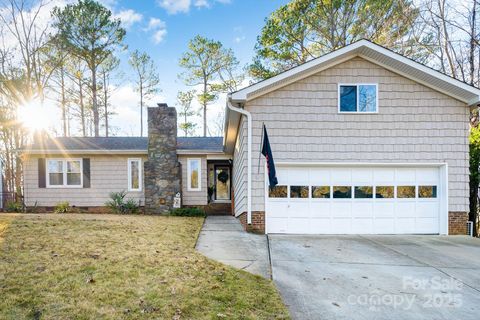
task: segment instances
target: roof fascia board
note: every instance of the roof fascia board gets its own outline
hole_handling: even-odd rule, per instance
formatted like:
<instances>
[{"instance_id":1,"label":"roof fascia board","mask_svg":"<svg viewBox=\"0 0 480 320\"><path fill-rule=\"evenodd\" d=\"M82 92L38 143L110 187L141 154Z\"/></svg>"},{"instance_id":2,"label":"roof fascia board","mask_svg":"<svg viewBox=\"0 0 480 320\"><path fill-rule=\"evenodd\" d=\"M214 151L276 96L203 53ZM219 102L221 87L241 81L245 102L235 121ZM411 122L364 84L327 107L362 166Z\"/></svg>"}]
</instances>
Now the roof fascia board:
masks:
<instances>
[{"instance_id":1,"label":"roof fascia board","mask_svg":"<svg viewBox=\"0 0 480 320\"><path fill-rule=\"evenodd\" d=\"M321 67L316 67L318 68L313 67L309 70L303 72L270 86L270 87L265 88L252 92L247 95L247 100L251 100L264 95L268 93L281 88L289 85L298 81L306 78L333 67L337 65L347 61L357 56L358 56L357 52L350 55L348 55L340 59L336 59L326 64Z\"/></svg>"},{"instance_id":2,"label":"roof fascia board","mask_svg":"<svg viewBox=\"0 0 480 320\"><path fill-rule=\"evenodd\" d=\"M330 64L323 68L317 68L314 67L334 59L340 56L353 52L356 54L349 55L344 59L338 59L339 63L349 59L353 56L359 56L371 62L382 66L389 70L441 92L470 105L477 103L480 99L480 90L432 69L373 43L364 39L318 58L292 69L273 77L231 94L232 102L242 102L248 100L299 80L313 74L334 66L336 63ZM370 58L360 52L356 53L354 52L362 47L373 50L407 65L449 84L458 87L479 97L476 102L471 99L468 101L464 98L445 92L445 90L435 87L416 78L399 71L395 68L386 65ZM314 69L311 73L307 69Z\"/></svg>"},{"instance_id":3,"label":"roof fascia board","mask_svg":"<svg viewBox=\"0 0 480 320\"><path fill-rule=\"evenodd\" d=\"M310 69L327 61L332 60L344 54L354 51L363 45L364 45L364 41L362 40L325 55L318 58L305 63L299 66L286 71L278 75L260 82L244 89L238 91L231 94L232 100L234 102L238 102L245 101L250 98L250 94L259 90L263 88L267 88L274 90L278 82L282 82L283 87L283 81L295 76L295 75L302 74ZM293 81L297 81L299 77L295 77ZM315 70L314 74L315 73L320 71ZM263 94L267 93L262 91L262 95ZM307 75L310 72L306 72Z\"/></svg>"},{"instance_id":4,"label":"roof fascia board","mask_svg":"<svg viewBox=\"0 0 480 320\"><path fill-rule=\"evenodd\" d=\"M67 155L74 154L110 154L114 155L119 154L148 154L148 150L40 150L30 150L20 151L21 153L34 155L35 154L69 154ZM177 154L210 154L214 155L223 154L225 153L223 151L203 150L191 150L183 149L181 150L177 150Z\"/></svg>"},{"instance_id":5,"label":"roof fascia board","mask_svg":"<svg viewBox=\"0 0 480 320\"><path fill-rule=\"evenodd\" d=\"M20 150L19 152L26 154L148 154L147 150L47 150L33 149L31 150Z\"/></svg>"},{"instance_id":6,"label":"roof fascia board","mask_svg":"<svg viewBox=\"0 0 480 320\"><path fill-rule=\"evenodd\" d=\"M468 103L469 106L472 107L477 107L478 104L480 104L480 96L479 98L471 99Z\"/></svg>"},{"instance_id":7,"label":"roof fascia board","mask_svg":"<svg viewBox=\"0 0 480 320\"><path fill-rule=\"evenodd\" d=\"M460 81L446 75L440 72L430 68L420 63L414 61L401 55L368 41L366 41L364 45L370 49L374 50L394 59L405 64L417 69L433 77L437 78L450 84L459 87L464 90L476 95L480 96L480 90Z\"/></svg>"},{"instance_id":8,"label":"roof fascia board","mask_svg":"<svg viewBox=\"0 0 480 320\"><path fill-rule=\"evenodd\" d=\"M225 153L222 151L203 150L191 150L183 149L181 150L177 150L177 154L182 155L194 155L192 154L199 155L220 155Z\"/></svg>"},{"instance_id":9,"label":"roof fascia board","mask_svg":"<svg viewBox=\"0 0 480 320\"><path fill-rule=\"evenodd\" d=\"M411 80L423 85L436 91L444 94L451 97L464 103L470 103L463 97L461 97L451 93L439 88L427 82L421 80L390 66L380 62L365 55L360 55L358 56L370 62L378 65L388 70L404 77Z\"/></svg>"}]
</instances>

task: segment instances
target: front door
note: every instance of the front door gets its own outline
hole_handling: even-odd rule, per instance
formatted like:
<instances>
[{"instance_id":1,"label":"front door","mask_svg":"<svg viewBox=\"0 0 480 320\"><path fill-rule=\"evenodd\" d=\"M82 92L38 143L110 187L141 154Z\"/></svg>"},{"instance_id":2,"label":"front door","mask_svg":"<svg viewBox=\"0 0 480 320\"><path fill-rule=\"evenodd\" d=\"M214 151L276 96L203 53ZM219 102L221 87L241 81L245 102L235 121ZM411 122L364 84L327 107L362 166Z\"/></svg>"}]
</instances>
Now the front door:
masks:
<instances>
[{"instance_id":1,"label":"front door","mask_svg":"<svg viewBox=\"0 0 480 320\"><path fill-rule=\"evenodd\" d=\"M230 200L230 183L231 179L230 174L230 167L228 166L218 165L220 166L215 166L215 200Z\"/></svg>"}]
</instances>

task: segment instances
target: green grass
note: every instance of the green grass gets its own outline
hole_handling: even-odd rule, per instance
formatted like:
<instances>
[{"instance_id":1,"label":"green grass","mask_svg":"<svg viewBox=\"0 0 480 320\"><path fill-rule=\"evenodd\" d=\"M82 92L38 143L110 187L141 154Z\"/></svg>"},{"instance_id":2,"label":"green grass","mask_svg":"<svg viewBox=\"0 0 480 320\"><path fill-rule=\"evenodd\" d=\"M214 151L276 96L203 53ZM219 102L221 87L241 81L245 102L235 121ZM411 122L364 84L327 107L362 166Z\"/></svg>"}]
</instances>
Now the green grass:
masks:
<instances>
[{"instance_id":1,"label":"green grass","mask_svg":"<svg viewBox=\"0 0 480 320\"><path fill-rule=\"evenodd\" d=\"M151 216L87 215L78 214L49 215L2 214L0 220L0 319L286 319L290 317L272 282L246 272L234 269L208 259L194 249L195 242L203 222L202 218L167 217Z\"/></svg>"}]
</instances>

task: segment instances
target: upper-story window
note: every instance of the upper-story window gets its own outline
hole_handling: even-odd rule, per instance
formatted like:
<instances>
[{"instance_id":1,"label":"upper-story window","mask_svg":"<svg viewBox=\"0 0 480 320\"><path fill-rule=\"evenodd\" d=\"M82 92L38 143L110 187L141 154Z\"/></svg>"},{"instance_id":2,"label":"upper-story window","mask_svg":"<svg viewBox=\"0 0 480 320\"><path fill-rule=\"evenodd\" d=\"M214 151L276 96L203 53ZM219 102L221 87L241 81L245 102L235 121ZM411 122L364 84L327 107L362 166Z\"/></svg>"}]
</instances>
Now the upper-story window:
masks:
<instances>
[{"instance_id":1,"label":"upper-story window","mask_svg":"<svg viewBox=\"0 0 480 320\"><path fill-rule=\"evenodd\" d=\"M82 163L81 159L48 159L47 164L47 187L82 187Z\"/></svg>"},{"instance_id":2,"label":"upper-story window","mask_svg":"<svg viewBox=\"0 0 480 320\"><path fill-rule=\"evenodd\" d=\"M339 84L339 90L338 94L339 100L339 112L344 113L376 113L378 110L378 88L377 84Z\"/></svg>"},{"instance_id":3,"label":"upper-story window","mask_svg":"<svg viewBox=\"0 0 480 320\"><path fill-rule=\"evenodd\" d=\"M189 158L187 161L187 183L188 191L201 191L201 160L198 158Z\"/></svg>"}]
</instances>

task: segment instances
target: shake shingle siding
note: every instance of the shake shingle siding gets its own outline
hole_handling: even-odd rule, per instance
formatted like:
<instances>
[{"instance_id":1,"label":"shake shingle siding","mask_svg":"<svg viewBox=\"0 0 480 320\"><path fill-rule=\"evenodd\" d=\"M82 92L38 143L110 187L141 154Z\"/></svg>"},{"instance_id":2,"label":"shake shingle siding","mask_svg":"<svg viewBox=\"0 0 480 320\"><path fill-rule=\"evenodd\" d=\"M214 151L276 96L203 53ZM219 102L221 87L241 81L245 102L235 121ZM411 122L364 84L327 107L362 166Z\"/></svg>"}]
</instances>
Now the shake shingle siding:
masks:
<instances>
[{"instance_id":1,"label":"shake shingle siding","mask_svg":"<svg viewBox=\"0 0 480 320\"><path fill-rule=\"evenodd\" d=\"M383 68L366 60L357 57L314 75L247 102L246 109L252 113L253 121L253 155L252 162L253 184L252 197L253 211L264 211L264 163L262 159L258 174L257 148L260 144L262 121L267 127L275 161L324 162L438 163L447 162L449 166L449 211L468 211L469 178L468 157L469 108L463 103L443 94ZM377 114L338 114L338 83L378 83L379 105ZM240 148L234 159L246 157L246 137ZM241 130L239 136L247 135ZM243 194L237 189L236 194Z\"/></svg>"},{"instance_id":2,"label":"shake shingle siding","mask_svg":"<svg viewBox=\"0 0 480 320\"><path fill-rule=\"evenodd\" d=\"M236 142L234 151L233 166L233 180L234 200L235 216L247 211L247 201L246 197L247 195L247 122L245 118L246 117L242 117L239 127L239 131Z\"/></svg>"}]
</instances>

